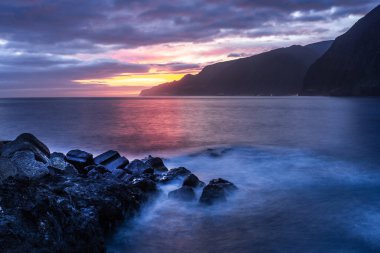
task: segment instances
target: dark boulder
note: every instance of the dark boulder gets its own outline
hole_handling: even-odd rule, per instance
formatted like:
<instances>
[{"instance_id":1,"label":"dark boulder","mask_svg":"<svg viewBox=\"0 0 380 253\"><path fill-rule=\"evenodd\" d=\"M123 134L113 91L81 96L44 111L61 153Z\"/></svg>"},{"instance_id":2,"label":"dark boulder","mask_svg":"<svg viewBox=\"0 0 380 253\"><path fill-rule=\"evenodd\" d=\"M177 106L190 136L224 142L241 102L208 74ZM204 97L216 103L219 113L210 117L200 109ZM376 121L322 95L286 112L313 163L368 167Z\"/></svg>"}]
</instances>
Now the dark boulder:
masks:
<instances>
[{"instance_id":1,"label":"dark boulder","mask_svg":"<svg viewBox=\"0 0 380 253\"><path fill-rule=\"evenodd\" d=\"M183 167L179 167L170 170L166 173L164 174L160 180L160 182L165 183L178 179L185 177L191 174L191 171Z\"/></svg>"},{"instance_id":2,"label":"dark boulder","mask_svg":"<svg viewBox=\"0 0 380 253\"><path fill-rule=\"evenodd\" d=\"M169 192L168 197L174 199L186 201L191 201L195 199L195 195L194 191L191 187L187 186L182 186L182 187L173 191Z\"/></svg>"},{"instance_id":3,"label":"dark boulder","mask_svg":"<svg viewBox=\"0 0 380 253\"><path fill-rule=\"evenodd\" d=\"M187 186L195 188L196 187L204 187L205 183L199 180L199 178L195 175L191 173L190 175L189 175L184 179L183 186Z\"/></svg>"},{"instance_id":4,"label":"dark boulder","mask_svg":"<svg viewBox=\"0 0 380 253\"><path fill-rule=\"evenodd\" d=\"M11 176L15 176L20 173L19 172L18 168L14 165L10 159L2 157L0 157L0 183L7 178Z\"/></svg>"},{"instance_id":5,"label":"dark boulder","mask_svg":"<svg viewBox=\"0 0 380 253\"><path fill-rule=\"evenodd\" d=\"M154 157L150 156L147 158L146 159L145 164L150 167L158 171L162 171L163 172L168 171L167 167L164 164L162 159L158 157Z\"/></svg>"},{"instance_id":6,"label":"dark boulder","mask_svg":"<svg viewBox=\"0 0 380 253\"><path fill-rule=\"evenodd\" d=\"M6 252L105 252L105 238L125 217L133 215L148 196L140 188L122 182L113 178L104 178L100 180L88 177L73 177L68 180L66 176L58 174L54 176L48 175L37 180L31 180L25 177L11 177L5 180L0 186L1 197L0 202L0 246Z\"/></svg>"},{"instance_id":7,"label":"dark boulder","mask_svg":"<svg viewBox=\"0 0 380 253\"><path fill-rule=\"evenodd\" d=\"M136 188L140 189L140 190L145 193L158 191L157 190L157 186L156 183L152 180L148 178L135 178L131 181L131 185Z\"/></svg>"},{"instance_id":8,"label":"dark boulder","mask_svg":"<svg viewBox=\"0 0 380 253\"><path fill-rule=\"evenodd\" d=\"M33 179L37 179L49 174L49 169L48 167L49 165L37 160L35 155L32 151L26 150L24 151L19 151L13 154L12 158L10 159L14 166L17 167L18 174Z\"/></svg>"},{"instance_id":9,"label":"dark boulder","mask_svg":"<svg viewBox=\"0 0 380 253\"><path fill-rule=\"evenodd\" d=\"M53 167L58 170L62 173L69 175L77 175L78 173L74 166L66 161L66 158L64 154L63 153L53 152L50 157L50 166Z\"/></svg>"},{"instance_id":10,"label":"dark boulder","mask_svg":"<svg viewBox=\"0 0 380 253\"><path fill-rule=\"evenodd\" d=\"M5 143L1 149L1 156L4 157L11 158L16 152L21 151L29 151L33 153L36 158L35 159L44 163L47 163L50 156L50 151L47 146L40 141L34 136L31 134L25 133L20 135L13 141Z\"/></svg>"},{"instance_id":11,"label":"dark boulder","mask_svg":"<svg viewBox=\"0 0 380 253\"><path fill-rule=\"evenodd\" d=\"M208 205L211 205L219 201L225 201L228 194L238 189L237 188L233 183L232 183L226 180L220 178L218 179L214 179L210 181L208 185L204 188L202 194L200 198L200 203Z\"/></svg>"},{"instance_id":12,"label":"dark boulder","mask_svg":"<svg viewBox=\"0 0 380 253\"><path fill-rule=\"evenodd\" d=\"M124 169L129 163L128 159L124 157L120 157L115 160L105 165L106 168L113 173L116 171L114 170Z\"/></svg>"},{"instance_id":13,"label":"dark boulder","mask_svg":"<svg viewBox=\"0 0 380 253\"><path fill-rule=\"evenodd\" d=\"M104 165L108 164L117 159L121 157L119 153L118 152L113 150L110 150L106 152L99 155L94 158L94 163L97 165Z\"/></svg>"},{"instance_id":14,"label":"dark boulder","mask_svg":"<svg viewBox=\"0 0 380 253\"><path fill-rule=\"evenodd\" d=\"M93 164L93 155L87 152L80 150L70 150L66 155L66 161L75 166L77 170L81 173L84 173L84 170L83 170L85 167Z\"/></svg>"},{"instance_id":15,"label":"dark boulder","mask_svg":"<svg viewBox=\"0 0 380 253\"><path fill-rule=\"evenodd\" d=\"M143 172L150 169L154 172L153 168L152 168L148 165L142 161L137 159L135 159L128 165L126 169L128 169L134 175L139 175L143 173L145 173Z\"/></svg>"}]
</instances>

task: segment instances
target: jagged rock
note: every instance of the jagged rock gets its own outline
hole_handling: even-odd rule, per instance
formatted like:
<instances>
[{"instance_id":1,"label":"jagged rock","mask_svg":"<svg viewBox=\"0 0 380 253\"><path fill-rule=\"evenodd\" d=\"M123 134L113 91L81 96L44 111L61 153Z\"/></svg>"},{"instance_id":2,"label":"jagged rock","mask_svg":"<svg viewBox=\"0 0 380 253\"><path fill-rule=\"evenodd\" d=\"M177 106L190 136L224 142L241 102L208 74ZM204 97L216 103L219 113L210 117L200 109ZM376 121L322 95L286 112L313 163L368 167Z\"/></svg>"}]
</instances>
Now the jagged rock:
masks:
<instances>
[{"instance_id":1,"label":"jagged rock","mask_svg":"<svg viewBox=\"0 0 380 253\"><path fill-rule=\"evenodd\" d=\"M16 152L21 151L29 151L33 153L35 157L35 159L41 162L46 163L48 162L50 155L50 151L47 146L40 141L34 136L28 133L24 133L20 135L14 140L3 145L1 149L1 156L4 157L11 158Z\"/></svg>"},{"instance_id":2,"label":"jagged rock","mask_svg":"<svg viewBox=\"0 0 380 253\"><path fill-rule=\"evenodd\" d=\"M144 174L154 174L154 169L152 168L148 168L144 170L143 173Z\"/></svg>"},{"instance_id":3,"label":"jagged rock","mask_svg":"<svg viewBox=\"0 0 380 253\"><path fill-rule=\"evenodd\" d=\"M173 180L185 177L191 174L191 171L190 171L183 167L179 167L170 170L166 173L163 176L160 180L160 182L165 183L169 182Z\"/></svg>"},{"instance_id":4,"label":"jagged rock","mask_svg":"<svg viewBox=\"0 0 380 253\"><path fill-rule=\"evenodd\" d=\"M45 175L49 174L48 164L46 164L37 160L35 155L32 151L26 150L24 151L19 151L13 154L11 160L15 167L17 167L18 173L19 174L27 177L33 179L37 179Z\"/></svg>"},{"instance_id":5,"label":"jagged rock","mask_svg":"<svg viewBox=\"0 0 380 253\"><path fill-rule=\"evenodd\" d=\"M18 174L19 174L18 168L12 163L10 159L2 157L0 157L0 183L7 178L11 176L15 176Z\"/></svg>"},{"instance_id":6,"label":"jagged rock","mask_svg":"<svg viewBox=\"0 0 380 253\"><path fill-rule=\"evenodd\" d=\"M174 199L186 201L191 201L195 199L195 194L193 189L189 186L182 186L182 187L173 191L169 192L168 197Z\"/></svg>"},{"instance_id":7,"label":"jagged rock","mask_svg":"<svg viewBox=\"0 0 380 253\"><path fill-rule=\"evenodd\" d=\"M145 164L150 167L158 171L164 172L169 170L167 168L164 164L161 158L157 157L148 156L150 157L146 158Z\"/></svg>"},{"instance_id":8,"label":"jagged rock","mask_svg":"<svg viewBox=\"0 0 380 253\"><path fill-rule=\"evenodd\" d=\"M142 161L137 159L133 160L126 168L127 169L134 175L139 175L143 173L144 173L145 170L149 170L150 169L154 171L151 167Z\"/></svg>"},{"instance_id":9,"label":"jagged rock","mask_svg":"<svg viewBox=\"0 0 380 253\"><path fill-rule=\"evenodd\" d=\"M135 178L131 181L131 185L137 188L138 188L144 192L153 192L157 191L157 187L155 182L148 178Z\"/></svg>"},{"instance_id":10,"label":"jagged rock","mask_svg":"<svg viewBox=\"0 0 380 253\"><path fill-rule=\"evenodd\" d=\"M72 177L67 181L67 176L58 174L53 176L49 174L37 180L32 180L25 177L10 177L0 184L0 246L6 252L105 252L105 238L109 232L113 231L116 225L121 223L124 217L132 215L137 210L148 195L139 187L144 185L128 185L114 178L104 178L100 180L88 177Z\"/></svg>"},{"instance_id":11,"label":"jagged rock","mask_svg":"<svg viewBox=\"0 0 380 253\"><path fill-rule=\"evenodd\" d=\"M65 156L63 153L53 152L50 157L50 166L55 168L61 171L61 173L65 173L69 175L77 175L78 173L74 166L67 162L66 163Z\"/></svg>"},{"instance_id":12,"label":"jagged rock","mask_svg":"<svg viewBox=\"0 0 380 253\"><path fill-rule=\"evenodd\" d=\"M199 178L195 175L191 173L191 174L186 177L183 183L183 186L196 187L204 187L205 183L199 180Z\"/></svg>"},{"instance_id":13,"label":"jagged rock","mask_svg":"<svg viewBox=\"0 0 380 253\"><path fill-rule=\"evenodd\" d=\"M228 181L221 178L217 179L214 179L210 181L208 185L204 188L202 194L200 198L200 203L210 205L214 204L216 202L221 201L225 201L226 199L227 194L237 190L237 187L232 183Z\"/></svg>"},{"instance_id":14,"label":"jagged rock","mask_svg":"<svg viewBox=\"0 0 380 253\"><path fill-rule=\"evenodd\" d=\"M110 150L106 152L101 154L94 158L94 163L97 165L104 165L108 164L121 157L119 153L118 152L113 150Z\"/></svg>"},{"instance_id":15,"label":"jagged rock","mask_svg":"<svg viewBox=\"0 0 380 253\"><path fill-rule=\"evenodd\" d=\"M83 169L87 166L92 165L93 163L93 155L87 152L80 150L72 150L68 152L66 156L66 161L75 166L76 169L81 173L85 173Z\"/></svg>"}]
</instances>

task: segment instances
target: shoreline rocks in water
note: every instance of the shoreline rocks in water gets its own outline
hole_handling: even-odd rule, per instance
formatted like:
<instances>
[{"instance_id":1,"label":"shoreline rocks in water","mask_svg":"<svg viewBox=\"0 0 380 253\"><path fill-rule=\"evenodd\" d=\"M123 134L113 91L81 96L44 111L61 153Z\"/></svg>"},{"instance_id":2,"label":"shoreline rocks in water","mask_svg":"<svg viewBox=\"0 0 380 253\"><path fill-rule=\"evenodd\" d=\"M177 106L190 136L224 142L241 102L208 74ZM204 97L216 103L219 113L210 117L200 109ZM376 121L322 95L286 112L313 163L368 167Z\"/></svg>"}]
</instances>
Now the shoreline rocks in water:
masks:
<instances>
[{"instance_id":1,"label":"shoreline rocks in water","mask_svg":"<svg viewBox=\"0 0 380 253\"><path fill-rule=\"evenodd\" d=\"M196 199L195 189L200 189L204 187L199 203L211 204L226 198L226 193L237 188L231 183L222 179L211 180L207 186L188 170L183 167L168 170L161 158L151 156L141 160L136 159L131 162L113 149L95 157L86 151L78 150L69 151L66 155L56 152L50 153L48 147L31 134L21 134L14 141L0 142L0 245L5 252L105 252L105 238L125 219L134 215L144 203L158 194L160 184L182 180L182 187L169 193L170 198L183 201L192 201Z\"/></svg>"}]
</instances>

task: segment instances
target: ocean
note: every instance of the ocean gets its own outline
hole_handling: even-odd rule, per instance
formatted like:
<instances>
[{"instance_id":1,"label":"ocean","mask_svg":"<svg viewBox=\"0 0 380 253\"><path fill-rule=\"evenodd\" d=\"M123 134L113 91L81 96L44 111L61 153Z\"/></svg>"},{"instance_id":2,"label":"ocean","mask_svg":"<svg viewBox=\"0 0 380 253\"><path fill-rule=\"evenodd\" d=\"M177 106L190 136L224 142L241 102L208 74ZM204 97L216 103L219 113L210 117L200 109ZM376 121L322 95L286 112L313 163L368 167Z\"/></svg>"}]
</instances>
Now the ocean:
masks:
<instances>
[{"instance_id":1,"label":"ocean","mask_svg":"<svg viewBox=\"0 0 380 253\"><path fill-rule=\"evenodd\" d=\"M234 182L239 189L227 202L210 207L199 206L196 202L184 203L167 199L167 192L178 187L179 182L162 188L162 193L158 199L146 205L140 214L133 219L125 222L115 234L108 239L107 246L109 252L330 252L380 252L380 98L292 97L173 97L137 98L60 98L0 99L0 140L11 140L24 131L32 133L54 150L64 152L77 148L98 154L109 149L117 150L131 160L151 155L163 157L169 168L183 166L191 170L203 181L221 177Z\"/></svg>"}]
</instances>

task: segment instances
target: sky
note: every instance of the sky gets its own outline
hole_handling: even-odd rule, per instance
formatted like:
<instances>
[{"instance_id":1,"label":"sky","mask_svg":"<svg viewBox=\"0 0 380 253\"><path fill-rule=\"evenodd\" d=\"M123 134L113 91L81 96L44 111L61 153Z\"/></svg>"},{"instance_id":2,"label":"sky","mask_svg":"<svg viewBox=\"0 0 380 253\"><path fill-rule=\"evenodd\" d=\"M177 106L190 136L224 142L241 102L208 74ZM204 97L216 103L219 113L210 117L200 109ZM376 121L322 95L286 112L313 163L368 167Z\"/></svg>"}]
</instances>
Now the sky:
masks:
<instances>
[{"instance_id":1,"label":"sky","mask_svg":"<svg viewBox=\"0 0 380 253\"><path fill-rule=\"evenodd\" d=\"M273 49L293 45L303 45L320 41L333 39L348 30L354 23L377 5L380 1L368 0L179 0L168 1L159 0L0 0L0 97L47 97L130 96L137 95L141 90L162 83L180 79L184 75L198 73L205 65L248 56Z\"/></svg>"}]
</instances>

